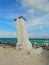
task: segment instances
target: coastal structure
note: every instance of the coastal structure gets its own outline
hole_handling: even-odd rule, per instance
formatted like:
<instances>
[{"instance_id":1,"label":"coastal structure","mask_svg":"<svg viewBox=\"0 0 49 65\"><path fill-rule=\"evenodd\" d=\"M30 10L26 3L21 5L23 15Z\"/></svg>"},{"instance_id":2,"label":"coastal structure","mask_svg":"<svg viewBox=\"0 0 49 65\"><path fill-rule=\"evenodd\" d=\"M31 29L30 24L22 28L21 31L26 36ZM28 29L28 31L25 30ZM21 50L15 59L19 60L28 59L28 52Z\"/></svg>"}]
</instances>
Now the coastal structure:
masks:
<instances>
[{"instance_id":1,"label":"coastal structure","mask_svg":"<svg viewBox=\"0 0 49 65\"><path fill-rule=\"evenodd\" d=\"M40 53L41 53L42 49L43 48L33 49L31 42L30 42L28 37L26 24L26 19L22 16L21 16L16 20L17 32L17 39L18 41L16 47L17 49L22 48L23 48L28 52L32 54L33 53L37 54ZM36 53L36 51L37 51L37 52ZM40 52L39 53L39 51L40 51Z\"/></svg>"}]
</instances>

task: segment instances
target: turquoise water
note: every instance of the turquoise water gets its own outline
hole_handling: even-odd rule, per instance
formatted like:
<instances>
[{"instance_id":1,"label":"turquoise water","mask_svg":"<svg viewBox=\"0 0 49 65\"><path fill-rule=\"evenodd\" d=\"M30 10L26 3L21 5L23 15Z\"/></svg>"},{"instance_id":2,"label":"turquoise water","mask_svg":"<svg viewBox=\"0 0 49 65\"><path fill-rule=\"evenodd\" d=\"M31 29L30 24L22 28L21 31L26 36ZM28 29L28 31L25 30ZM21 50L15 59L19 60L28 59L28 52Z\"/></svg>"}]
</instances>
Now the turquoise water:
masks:
<instances>
[{"instance_id":1,"label":"turquoise water","mask_svg":"<svg viewBox=\"0 0 49 65\"><path fill-rule=\"evenodd\" d=\"M0 38L0 42L7 43L13 44L17 43L17 38Z\"/></svg>"},{"instance_id":2,"label":"turquoise water","mask_svg":"<svg viewBox=\"0 0 49 65\"><path fill-rule=\"evenodd\" d=\"M31 39L33 38L30 39L31 43L36 43L40 45L42 45L44 43L48 43L49 45L49 39Z\"/></svg>"},{"instance_id":3,"label":"turquoise water","mask_svg":"<svg viewBox=\"0 0 49 65\"><path fill-rule=\"evenodd\" d=\"M42 45L44 43L49 43L49 39L35 39L31 38L29 39L31 43L39 43L37 44ZM0 38L0 42L8 43L12 44L16 44L17 42L17 38Z\"/></svg>"}]
</instances>

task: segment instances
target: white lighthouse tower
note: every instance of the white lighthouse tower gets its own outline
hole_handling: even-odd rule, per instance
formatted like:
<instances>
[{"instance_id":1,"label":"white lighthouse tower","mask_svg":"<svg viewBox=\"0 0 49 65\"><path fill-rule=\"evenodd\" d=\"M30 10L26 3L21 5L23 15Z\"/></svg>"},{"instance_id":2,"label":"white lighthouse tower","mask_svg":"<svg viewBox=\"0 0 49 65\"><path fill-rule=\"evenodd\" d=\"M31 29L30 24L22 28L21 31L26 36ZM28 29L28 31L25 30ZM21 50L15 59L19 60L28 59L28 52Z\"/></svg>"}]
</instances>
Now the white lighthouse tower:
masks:
<instances>
[{"instance_id":1,"label":"white lighthouse tower","mask_svg":"<svg viewBox=\"0 0 49 65\"><path fill-rule=\"evenodd\" d=\"M37 53L39 52L35 52L36 50L40 51L42 49L33 49L32 46L31 42L29 40L27 32L26 23L26 19L22 16L21 16L16 20L17 32L17 39L18 41L16 47L18 49L22 47L23 48L27 51L31 53L35 53L33 52Z\"/></svg>"}]
</instances>

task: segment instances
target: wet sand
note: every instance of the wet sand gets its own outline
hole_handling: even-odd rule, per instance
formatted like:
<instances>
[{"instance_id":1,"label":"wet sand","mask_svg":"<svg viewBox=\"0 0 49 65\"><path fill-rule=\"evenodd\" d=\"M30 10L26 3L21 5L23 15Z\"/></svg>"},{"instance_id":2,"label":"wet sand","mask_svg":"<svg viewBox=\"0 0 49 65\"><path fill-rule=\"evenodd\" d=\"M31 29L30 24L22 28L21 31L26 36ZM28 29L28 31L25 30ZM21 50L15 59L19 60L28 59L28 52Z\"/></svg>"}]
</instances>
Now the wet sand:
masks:
<instances>
[{"instance_id":1,"label":"wet sand","mask_svg":"<svg viewBox=\"0 0 49 65\"><path fill-rule=\"evenodd\" d=\"M42 54L40 56L36 55L35 55L31 54L33 55L27 54L25 50L17 50L13 47L8 46L6 47L0 46L0 65L49 65L49 51L47 51L43 50Z\"/></svg>"}]
</instances>

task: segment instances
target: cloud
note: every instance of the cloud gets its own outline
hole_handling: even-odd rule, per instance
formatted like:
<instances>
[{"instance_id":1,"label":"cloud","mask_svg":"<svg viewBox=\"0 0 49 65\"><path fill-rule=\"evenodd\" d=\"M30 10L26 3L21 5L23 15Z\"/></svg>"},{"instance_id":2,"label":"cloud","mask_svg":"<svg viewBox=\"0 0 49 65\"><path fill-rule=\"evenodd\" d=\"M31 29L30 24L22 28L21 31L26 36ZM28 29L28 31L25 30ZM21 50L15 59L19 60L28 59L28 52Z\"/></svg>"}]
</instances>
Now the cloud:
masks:
<instances>
[{"instance_id":1,"label":"cloud","mask_svg":"<svg viewBox=\"0 0 49 65\"><path fill-rule=\"evenodd\" d=\"M31 29L32 29L38 26L39 24L40 26L42 22L40 18L33 20L27 24L28 28Z\"/></svg>"},{"instance_id":2,"label":"cloud","mask_svg":"<svg viewBox=\"0 0 49 65\"><path fill-rule=\"evenodd\" d=\"M30 9L27 11L29 14L33 14L35 12L34 9Z\"/></svg>"},{"instance_id":3,"label":"cloud","mask_svg":"<svg viewBox=\"0 0 49 65\"><path fill-rule=\"evenodd\" d=\"M16 32L8 32L0 31L0 38L16 38L17 36Z\"/></svg>"},{"instance_id":4,"label":"cloud","mask_svg":"<svg viewBox=\"0 0 49 65\"><path fill-rule=\"evenodd\" d=\"M8 32L0 31L0 38L17 38L17 33L15 32ZM44 38L49 37L49 34L43 33L45 34L35 33L30 34L32 33L28 34L28 37L31 38Z\"/></svg>"},{"instance_id":5,"label":"cloud","mask_svg":"<svg viewBox=\"0 0 49 65\"><path fill-rule=\"evenodd\" d=\"M43 33L45 34L36 33L32 33L34 34L28 34L29 38L49 38L49 34Z\"/></svg>"},{"instance_id":6,"label":"cloud","mask_svg":"<svg viewBox=\"0 0 49 65\"><path fill-rule=\"evenodd\" d=\"M49 13L47 13L43 16L38 18L33 20L33 18L29 23L28 21L27 27L28 25L28 29L34 29L39 27L41 31L42 28L43 30L43 27L49 27Z\"/></svg>"},{"instance_id":7,"label":"cloud","mask_svg":"<svg viewBox=\"0 0 49 65\"><path fill-rule=\"evenodd\" d=\"M21 0L21 3L23 7L29 8L34 9L32 8L37 8L43 11L49 11L49 1L47 0Z\"/></svg>"}]
</instances>

